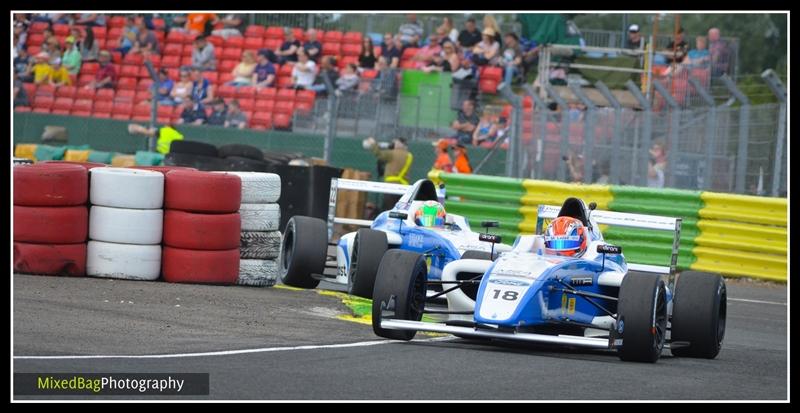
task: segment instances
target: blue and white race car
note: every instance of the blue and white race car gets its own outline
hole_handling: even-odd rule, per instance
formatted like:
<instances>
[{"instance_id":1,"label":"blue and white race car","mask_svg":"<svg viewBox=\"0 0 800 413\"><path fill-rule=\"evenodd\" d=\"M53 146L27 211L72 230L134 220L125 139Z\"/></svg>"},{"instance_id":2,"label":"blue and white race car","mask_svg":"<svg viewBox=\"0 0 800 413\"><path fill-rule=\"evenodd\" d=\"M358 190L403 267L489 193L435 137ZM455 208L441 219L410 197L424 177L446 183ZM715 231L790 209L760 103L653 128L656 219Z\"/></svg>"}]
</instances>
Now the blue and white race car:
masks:
<instances>
[{"instance_id":1,"label":"blue and white race car","mask_svg":"<svg viewBox=\"0 0 800 413\"><path fill-rule=\"evenodd\" d=\"M431 180L420 180L409 186L381 183L335 179L332 183L331 209L328 222L313 217L295 216L288 221L284 232L280 257L281 282L288 285L303 288L315 288L321 280L347 285L350 294L368 298L372 297L375 278L384 253L390 250L402 250L424 255L426 263L426 278L432 285L429 295L437 294L441 289L440 285L433 285L441 280L442 269L450 262L464 258L479 258L490 259L493 252L510 251L511 247L507 245L496 245L496 237L472 231L468 222L464 217L453 214L445 214L442 205L443 197ZM383 212L373 221L334 218L336 189L344 189L403 194L392 210ZM333 223L347 223L370 226L342 236L337 244L329 244ZM440 211L439 215L431 218L436 221L422 223L421 214L426 207ZM333 265L327 263L329 245L336 245L336 257ZM336 267L336 276L324 275L324 269ZM481 224L487 228L496 226L497 222L485 222Z\"/></svg>"},{"instance_id":2,"label":"blue and white race car","mask_svg":"<svg viewBox=\"0 0 800 413\"><path fill-rule=\"evenodd\" d=\"M587 207L580 199L568 198L561 207L539 206L536 235L518 236L512 251L502 253L495 259L462 259L449 262L442 270L441 282L448 304L446 311L426 308L426 290L429 283L424 253L399 250L386 252L379 267L374 289L372 314L373 328L377 336L410 341L417 331L448 333L466 338L510 340L601 349L615 349L623 360L655 362L667 343L675 356L714 358L720 352L725 331L726 309L726 285L720 275L685 271L675 278L681 219L594 210L595 203ZM605 243L598 224L616 225L674 232L671 264L667 267L627 263L620 247ZM447 314L444 322L421 322L424 313ZM556 221L572 223L566 232L559 234L552 229ZM541 226L547 218L553 220L544 233Z\"/></svg>"}]
</instances>

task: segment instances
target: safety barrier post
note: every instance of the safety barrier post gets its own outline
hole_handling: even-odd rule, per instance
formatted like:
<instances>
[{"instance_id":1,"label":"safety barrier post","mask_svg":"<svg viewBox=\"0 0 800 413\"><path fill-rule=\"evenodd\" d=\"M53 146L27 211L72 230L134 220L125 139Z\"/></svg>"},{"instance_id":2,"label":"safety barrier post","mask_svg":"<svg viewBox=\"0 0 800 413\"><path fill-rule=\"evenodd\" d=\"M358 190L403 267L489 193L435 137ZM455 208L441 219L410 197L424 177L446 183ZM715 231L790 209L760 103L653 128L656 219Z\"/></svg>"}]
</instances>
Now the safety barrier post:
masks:
<instances>
[{"instance_id":1,"label":"safety barrier post","mask_svg":"<svg viewBox=\"0 0 800 413\"><path fill-rule=\"evenodd\" d=\"M726 74L720 78L735 99L739 101L741 105L739 111L739 135L735 174L735 193L744 193L745 189L745 176L748 154L748 146L750 101L736 86L732 79Z\"/></svg>"},{"instance_id":2,"label":"safety barrier post","mask_svg":"<svg viewBox=\"0 0 800 413\"><path fill-rule=\"evenodd\" d=\"M620 171L619 162L620 152L619 150L622 146L622 107L618 100L613 95L606 85L602 81L598 80L595 84L596 89L601 93L606 100L614 109L614 122L612 144L612 158L610 161L610 171L609 182L613 184L619 184L620 180Z\"/></svg>"},{"instance_id":3,"label":"safety barrier post","mask_svg":"<svg viewBox=\"0 0 800 413\"><path fill-rule=\"evenodd\" d=\"M511 123L512 127L511 138L507 152L506 169L506 176L516 178L521 176L521 164L520 159L521 145L520 147L522 129L520 125L522 121L521 110L521 104L522 98L512 92L510 87L507 83L503 83L497 88L503 98L510 102L513 109Z\"/></svg>"},{"instance_id":4,"label":"safety barrier post","mask_svg":"<svg viewBox=\"0 0 800 413\"><path fill-rule=\"evenodd\" d=\"M649 152L652 136L652 107L648 99L642 94L640 90L632 80L627 80L626 86L642 107L643 111L643 128L641 146L640 151L643 159L649 159ZM645 186L647 185L647 164L643 161L640 166L636 154L636 149L634 146L634 155L632 158L632 171L631 184Z\"/></svg>"},{"instance_id":5,"label":"safety barrier post","mask_svg":"<svg viewBox=\"0 0 800 413\"><path fill-rule=\"evenodd\" d=\"M544 147L544 143L547 133L547 113L548 111L546 102L535 92L530 84L525 84L523 88L529 97L530 95L534 102L534 109L538 109L540 128L540 134L536 142L535 171L533 178L542 179L542 171L543 165L542 158Z\"/></svg>"},{"instance_id":6,"label":"safety barrier post","mask_svg":"<svg viewBox=\"0 0 800 413\"><path fill-rule=\"evenodd\" d=\"M560 157L563 160L567 155L568 151L570 127L569 108L567 103L549 83L544 85L544 87L547 93L556 103L561 109L561 124ZM557 173L557 180L564 182L567 180L566 173L566 162L560 161Z\"/></svg>"},{"instance_id":7,"label":"safety barrier post","mask_svg":"<svg viewBox=\"0 0 800 413\"><path fill-rule=\"evenodd\" d=\"M150 122L149 127L152 129L156 127L157 117L158 93L159 80L158 75L151 61L147 60L144 64L147 70L149 75L153 81L151 88L151 105ZM147 147L149 151L154 152L156 151L156 136L149 136L147 143Z\"/></svg>"},{"instance_id":8,"label":"safety barrier post","mask_svg":"<svg viewBox=\"0 0 800 413\"><path fill-rule=\"evenodd\" d=\"M676 158L675 153L678 149L678 137L681 111L680 106L663 84L657 80L653 82L653 86L656 90L665 100L670 108L670 122L667 156L667 164L668 166L664 172L665 176L665 187L674 187L674 172L676 168L675 161Z\"/></svg>"},{"instance_id":9,"label":"safety barrier post","mask_svg":"<svg viewBox=\"0 0 800 413\"><path fill-rule=\"evenodd\" d=\"M328 98L328 114L329 114L327 131L324 143L323 158L326 163L330 163L331 157L333 140L336 133L336 124L338 117L338 111L337 98L335 92L335 87L327 72L322 72L322 78L326 87Z\"/></svg>"},{"instance_id":10,"label":"safety barrier post","mask_svg":"<svg viewBox=\"0 0 800 413\"><path fill-rule=\"evenodd\" d=\"M785 142L786 134L787 99L788 95L786 89L775 72L771 69L766 69L761 76L776 96L779 102L779 115L775 154L774 163L772 188L771 195L777 197L780 189L781 173L783 165L783 149Z\"/></svg>"},{"instance_id":11,"label":"safety barrier post","mask_svg":"<svg viewBox=\"0 0 800 413\"><path fill-rule=\"evenodd\" d=\"M713 150L716 139L717 111L715 102L709 91L704 88L697 79L690 77L689 80L690 85L694 88L708 108L707 122L705 136L705 163L702 188L708 190L712 188L712 177L711 173L713 169Z\"/></svg>"},{"instance_id":12,"label":"safety barrier post","mask_svg":"<svg viewBox=\"0 0 800 413\"><path fill-rule=\"evenodd\" d=\"M595 124L596 105L584 94L579 84L574 83L569 84L570 89L587 108L584 120L584 137L583 150L584 166L583 183L593 183L593 170L592 166L594 142L595 138L594 134Z\"/></svg>"}]
</instances>

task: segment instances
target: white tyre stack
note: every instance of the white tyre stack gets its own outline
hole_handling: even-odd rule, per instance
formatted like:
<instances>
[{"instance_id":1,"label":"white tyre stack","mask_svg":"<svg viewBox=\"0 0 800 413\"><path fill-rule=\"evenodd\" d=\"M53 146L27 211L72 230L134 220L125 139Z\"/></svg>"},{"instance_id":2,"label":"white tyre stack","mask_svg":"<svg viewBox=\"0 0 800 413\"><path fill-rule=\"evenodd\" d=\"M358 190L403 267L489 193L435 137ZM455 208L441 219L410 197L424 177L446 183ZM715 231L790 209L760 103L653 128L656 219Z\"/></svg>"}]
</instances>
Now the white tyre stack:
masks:
<instances>
[{"instance_id":1,"label":"white tyre stack","mask_svg":"<svg viewBox=\"0 0 800 413\"><path fill-rule=\"evenodd\" d=\"M87 275L99 277L134 280L155 280L159 278L161 266L161 246L163 223L164 175L159 172L138 169L118 168L95 168L91 174L90 188L89 241L87 248Z\"/></svg>"},{"instance_id":2,"label":"white tyre stack","mask_svg":"<svg viewBox=\"0 0 800 413\"><path fill-rule=\"evenodd\" d=\"M226 172L240 176L242 183L242 202L239 212L241 218L240 261L240 270L237 284L253 286L273 286L278 278L278 258L281 241L281 235L279 231L280 209L277 202L280 197L281 189L280 177L276 174L255 172Z\"/></svg>"}]
</instances>

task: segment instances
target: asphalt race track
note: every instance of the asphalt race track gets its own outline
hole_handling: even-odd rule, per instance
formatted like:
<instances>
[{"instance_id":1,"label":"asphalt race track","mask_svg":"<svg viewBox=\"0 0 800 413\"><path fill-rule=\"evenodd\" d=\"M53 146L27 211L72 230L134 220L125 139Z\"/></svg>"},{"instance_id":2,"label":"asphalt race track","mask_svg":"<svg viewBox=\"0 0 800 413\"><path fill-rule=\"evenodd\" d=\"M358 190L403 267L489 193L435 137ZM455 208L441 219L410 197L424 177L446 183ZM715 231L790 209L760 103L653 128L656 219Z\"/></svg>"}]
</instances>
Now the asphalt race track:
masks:
<instances>
[{"instance_id":1,"label":"asphalt race track","mask_svg":"<svg viewBox=\"0 0 800 413\"><path fill-rule=\"evenodd\" d=\"M787 399L787 292L783 285L728 280L728 322L724 347L716 360L673 358L667 350L657 364L622 363L614 353L510 344L488 344L454 338L418 335L414 342L390 342L374 336L370 326L336 318L351 311L337 298L305 290L190 285L83 278L66 278L13 275L14 304L14 372L127 373L189 372L210 373L210 395L211 399L357 399L445 399L534 399L557 400L619 399ZM76 358L68 356L138 356L146 357ZM58 358L35 358L43 356L63 356Z\"/></svg>"}]
</instances>

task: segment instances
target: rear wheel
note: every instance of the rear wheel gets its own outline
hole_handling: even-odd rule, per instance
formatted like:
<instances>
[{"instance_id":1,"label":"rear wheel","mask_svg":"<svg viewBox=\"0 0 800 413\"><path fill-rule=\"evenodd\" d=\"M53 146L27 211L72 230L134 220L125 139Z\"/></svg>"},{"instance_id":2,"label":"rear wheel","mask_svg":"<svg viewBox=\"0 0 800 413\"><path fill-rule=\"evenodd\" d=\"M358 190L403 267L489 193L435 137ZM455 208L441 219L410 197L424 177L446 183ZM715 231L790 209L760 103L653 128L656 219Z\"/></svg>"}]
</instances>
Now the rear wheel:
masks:
<instances>
[{"instance_id":1,"label":"rear wheel","mask_svg":"<svg viewBox=\"0 0 800 413\"><path fill-rule=\"evenodd\" d=\"M368 229L359 229L354 239L353 247L348 277L348 289L350 294L365 298L372 298L376 275L382 258L388 247L387 237L385 232Z\"/></svg>"},{"instance_id":2,"label":"rear wheel","mask_svg":"<svg viewBox=\"0 0 800 413\"><path fill-rule=\"evenodd\" d=\"M725 332L727 299L725 282L721 275L689 271L680 274L676 283L672 314L671 331L671 340L674 344L671 348L671 353L676 356L714 359L721 349Z\"/></svg>"},{"instance_id":3,"label":"rear wheel","mask_svg":"<svg viewBox=\"0 0 800 413\"><path fill-rule=\"evenodd\" d=\"M473 250L469 250L464 252L461 258L464 259L472 259L492 261L492 256L489 252ZM469 284L461 287L461 290L470 298L475 302L477 299L477 293L479 288L479 284ZM481 274L469 273L458 273L456 277L459 280L466 280Z\"/></svg>"},{"instance_id":4,"label":"rear wheel","mask_svg":"<svg viewBox=\"0 0 800 413\"><path fill-rule=\"evenodd\" d=\"M327 255L327 227L325 222L317 218L298 216L294 216L287 222L281 247L280 260L280 273L281 281L287 285L302 288L314 288L319 284L319 280L312 277L312 274L323 274Z\"/></svg>"},{"instance_id":5,"label":"rear wheel","mask_svg":"<svg viewBox=\"0 0 800 413\"><path fill-rule=\"evenodd\" d=\"M622 343L618 350L618 354L621 359L626 361L657 362L664 345L667 321L667 309L666 288L664 282L659 276L631 271L625 277L620 288L618 307L618 331L622 338Z\"/></svg>"},{"instance_id":6,"label":"rear wheel","mask_svg":"<svg viewBox=\"0 0 800 413\"><path fill-rule=\"evenodd\" d=\"M421 320L424 311L426 292L427 267L423 255L408 251L391 249L385 253L380 264L374 286L372 308L372 323L375 334L382 337L400 340L411 340L415 335L417 331L387 329L381 328L381 305L393 301L395 307L386 309L394 312L393 319L417 321Z\"/></svg>"}]
</instances>

